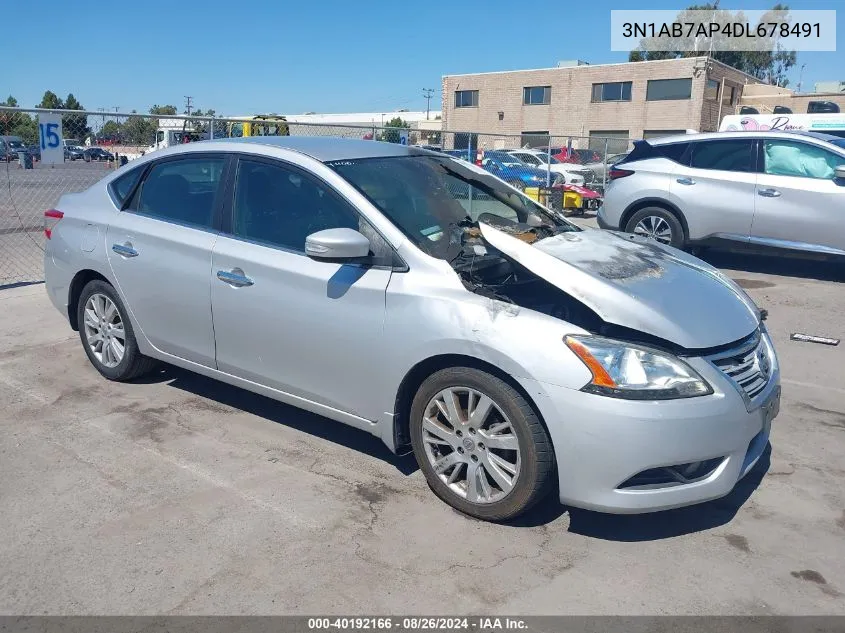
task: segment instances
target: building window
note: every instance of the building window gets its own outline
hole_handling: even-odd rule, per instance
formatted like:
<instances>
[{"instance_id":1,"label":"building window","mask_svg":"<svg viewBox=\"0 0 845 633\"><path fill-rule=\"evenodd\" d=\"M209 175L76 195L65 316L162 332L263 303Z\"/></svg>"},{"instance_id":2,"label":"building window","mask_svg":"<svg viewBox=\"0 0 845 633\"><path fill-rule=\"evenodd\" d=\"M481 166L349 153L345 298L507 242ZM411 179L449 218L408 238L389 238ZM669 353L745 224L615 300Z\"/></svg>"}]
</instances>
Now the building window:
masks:
<instances>
[{"instance_id":1,"label":"building window","mask_svg":"<svg viewBox=\"0 0 845 633\"><path fill-rule=\"evenodd\" d=\"M643 138L645 140L675 135L681 135L686 134L686 130L671 130L645 130L643 133Z\"/></svg>"},{"instance_id":2,"label":"building window","mask_svg":"<svg viewBox=\"0 0 845 633\"><path fill-rule=\"evenodd\" d=\"M468 107L478 107L478 100L479 90L461 90L455 92L455 108Z\"/></svg>"},{"instance_id":3,"label":"building window","mask_svg":"<svg viewBox=\"0 0 845 633\"><path fill-rule=\"evenodd\" d=\"M722 97L722 102L723 106L733 106L735 103L735 87L726 85L723 92Z\"/></svg>"},{"instance_id":4,"label":"building window","mask_svg":"<svg viewBox=\"0 0 845 633\"><path fill-rule=\"evenodd\" d=\"M595 130L589 132L589 149L603 153L605 148L606 143L608 155L622 153L628 151L629 139L629 130Z\"/></svg>"},{"instance_id":5,"label":"building window","mask_svg":"<svg viewBox=\"0 0 845 633\"><path fill-rule=\"evenodd\" d=\"M550 104L551 86L537 86L535 87L524 87L523 101L524 105L529 105Z\"/></svg>"},{"instance_id":6,"label":"building window","mask_svg":"<svg viewBox=\"0 0 845 633\"><path fill-rule=\"evenodd\" d=\"M632 82L613 82L611 83L596 83L592 85L592 102L618 101L631 101L631 92Z\"/></svg>"},{"instance_id":7,"label":"building window","mask_svg":"<svg viewBox=\"0 0 845 633\"><path fill-rule=\"evenodd\" d=\"M646 101L670 100L683 100L691 98L692 82L690 77L685 79L648 80L647 86Z\"/></svg>"},{"instance_id":8,"label":"building window","mask_svg":"<svg viewBox=\"0 0 845 633\"><path fill-rule=\"evenodd\" d=\"M520 147L537 148L547 148L549 144L549 131L524 131L521 136Z\"/></svg>"},{"instance_id":9,"label":"building window","mask_svg":"<svg viewBox=\"0 0 845 633\"><path fill-rule=\"evenodd\" d=\"M708 79L705 86L704 97L707 100L717 100L719 92L719 82L712 79Z\"/></svg>"}]
</instances>

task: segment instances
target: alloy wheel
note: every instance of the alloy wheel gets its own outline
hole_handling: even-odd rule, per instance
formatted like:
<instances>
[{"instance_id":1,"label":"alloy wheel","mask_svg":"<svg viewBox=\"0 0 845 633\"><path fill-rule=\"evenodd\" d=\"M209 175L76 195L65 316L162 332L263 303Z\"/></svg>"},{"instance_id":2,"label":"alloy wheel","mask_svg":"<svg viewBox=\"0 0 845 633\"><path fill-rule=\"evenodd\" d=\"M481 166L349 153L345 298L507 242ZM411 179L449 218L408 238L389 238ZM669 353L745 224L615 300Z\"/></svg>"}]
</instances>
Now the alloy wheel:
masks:
<instances>
[{"instance_id":1,"label":"alloy wheel","mask_svg":"<svg viewBox=\"0 0 845 633\"><path fill-rule=\"evenodd\" d=\"M86 340L90 350L96 359L104 366L109 368L116 367L123 359L125 352L125 343L126 335L122 318L118 309L114 302L104 294L97 293L90 296L85 305L83 326Z\"/></svg>"},{"instance_id":2,"label":"alloy wheel","mask_svg":"<svg viewBox=\"0 0 845 633\"><path fill-rule=\"evenodd\" d=\"M488 396L470 387L451 387L438 392L426 405L422 427L422 437L425 453L430 466L452 492L472 503L485 504L500 501L512 491L520 474L521 463L520 450L515 430L505 412Z\"/></svg>"},{"instance_id":3,"label":"alloy wheel","mask_svg":"<svg viewBox=\"0 0 845 633\"><path fill-rule=\"evenodd\" d=\"M661 216L644 216L636 225L633 232L634 234L649 237L664 244L671 244L673 236L670 224Z\"/></svg>"}]
</instances>

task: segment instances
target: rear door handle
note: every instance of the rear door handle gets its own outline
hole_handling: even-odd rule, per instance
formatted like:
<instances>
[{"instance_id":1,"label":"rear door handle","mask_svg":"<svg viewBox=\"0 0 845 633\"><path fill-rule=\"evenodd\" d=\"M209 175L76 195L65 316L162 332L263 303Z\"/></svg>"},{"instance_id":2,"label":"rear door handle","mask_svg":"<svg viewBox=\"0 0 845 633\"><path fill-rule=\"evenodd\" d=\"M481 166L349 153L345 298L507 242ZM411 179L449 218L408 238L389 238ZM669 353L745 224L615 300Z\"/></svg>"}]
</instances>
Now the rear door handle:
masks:
<instances>
[{"instance_id":1,"label":"rear door handle","mask_svg":"<svg viewBox=\"0 0 845 633\"><path fill-rule=\"evenodd\" d=\"M140 253L132 247L131 243L127 242L123 244L113 244L112 250L116 253L122 257L126 258L137 257Z\"/></svg>"},{"instance_id":2,"label":"rear door handle","mask_svg":"<svg viewBox=\"0 0 845 633\"><path fill-rule=\"evenodd\" d=\"M772 188L768 188L766 189L762 189L758 190L758 195L765 197L778 197L782 194L780 191Z\"/></svg>"},{"instance_id":3,"label":"rear door handle","mask_svg":"<svg viewBox=\"0 0 845 633\"><path fill-rule=\"evenodd\" d=\"M695 181L691 178L687 177L684 177L676 179L676 182L683 185L694 185Z\"/></svg>"},{"instance_id":4,"label":"rear door handle","mask_svg":"<svg viewBox=\"0 0 845 633\"><path fill-rule=\"evenodd\" d=\"M246 287L254 285L254 281L245 275L241 269L237 268L230 271L222 271L224 270L217 271L216 275L218 279L234 287Z\"/></svg>"}]
</instances>

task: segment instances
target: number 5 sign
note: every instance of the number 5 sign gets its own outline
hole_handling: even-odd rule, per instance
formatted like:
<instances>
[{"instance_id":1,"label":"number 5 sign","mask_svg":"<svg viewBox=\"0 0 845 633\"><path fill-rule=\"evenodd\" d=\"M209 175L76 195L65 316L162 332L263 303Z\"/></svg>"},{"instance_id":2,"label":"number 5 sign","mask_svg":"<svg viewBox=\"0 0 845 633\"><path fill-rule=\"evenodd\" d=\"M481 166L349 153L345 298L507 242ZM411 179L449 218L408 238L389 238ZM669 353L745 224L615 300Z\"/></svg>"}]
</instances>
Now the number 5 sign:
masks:
<instances>
[{"instance_id":1,"label":"number 5 sign","mask_svg":"<svg viewBox=\"0 0 845 633\"><path fill-rule=\"evenodd\" d=\"M40 113L38 117L39 140L41 153L41 160L42 164L62 164L64 161L64 150L62 140L62 121L60 115L52 113Z\"/></svg>"}]
</instances>

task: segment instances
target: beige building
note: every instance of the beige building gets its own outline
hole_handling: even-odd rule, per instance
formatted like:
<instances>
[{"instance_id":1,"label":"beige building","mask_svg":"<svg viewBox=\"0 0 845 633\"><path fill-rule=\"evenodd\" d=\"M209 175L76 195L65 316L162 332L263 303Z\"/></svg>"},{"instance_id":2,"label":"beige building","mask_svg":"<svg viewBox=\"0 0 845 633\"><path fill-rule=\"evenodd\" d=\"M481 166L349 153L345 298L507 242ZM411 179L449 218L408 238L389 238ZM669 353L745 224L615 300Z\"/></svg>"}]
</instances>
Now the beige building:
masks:
<instances>
[{"instance_id":1,"label":"beige building","mask_svg":"<svg viewBox=\"0 0 845 633\"><path fill-rule=\"evenodd\" d=\"M738 105L752 107L758 110L761 114L772 113L776 106L786 107L796 113L806 113L810 103L820 101L836 103L842 112L845 112L845 92L816 92L808 94L798 94L787 88L762 84L764 85L750 85L745 88Z\"/></svg>"},{"instance_id":2,"label":"beige building","mask_svg":"<svg viewBox=\"0 0 845 633\"><path fill-rule=\"evenodd\" d=\"M760 83L756 78L707 57L597 65L576 64L544 69L445 76L442 80L442 107L443 129L451 131L519 135L512 139L477 138L470 134L446 135L444 141L447 146L465 147L478 141L482 147L493 148L544 144L548 135L582 137L574 140L574 147L604 148L604 138L617 139L617 151L624 151L628 139L646 138L689 130L716 131L722 116L735 111L745 84ZM565 144L565 140L553 139L552 144Z\"/></svg>"}]
</instances>

